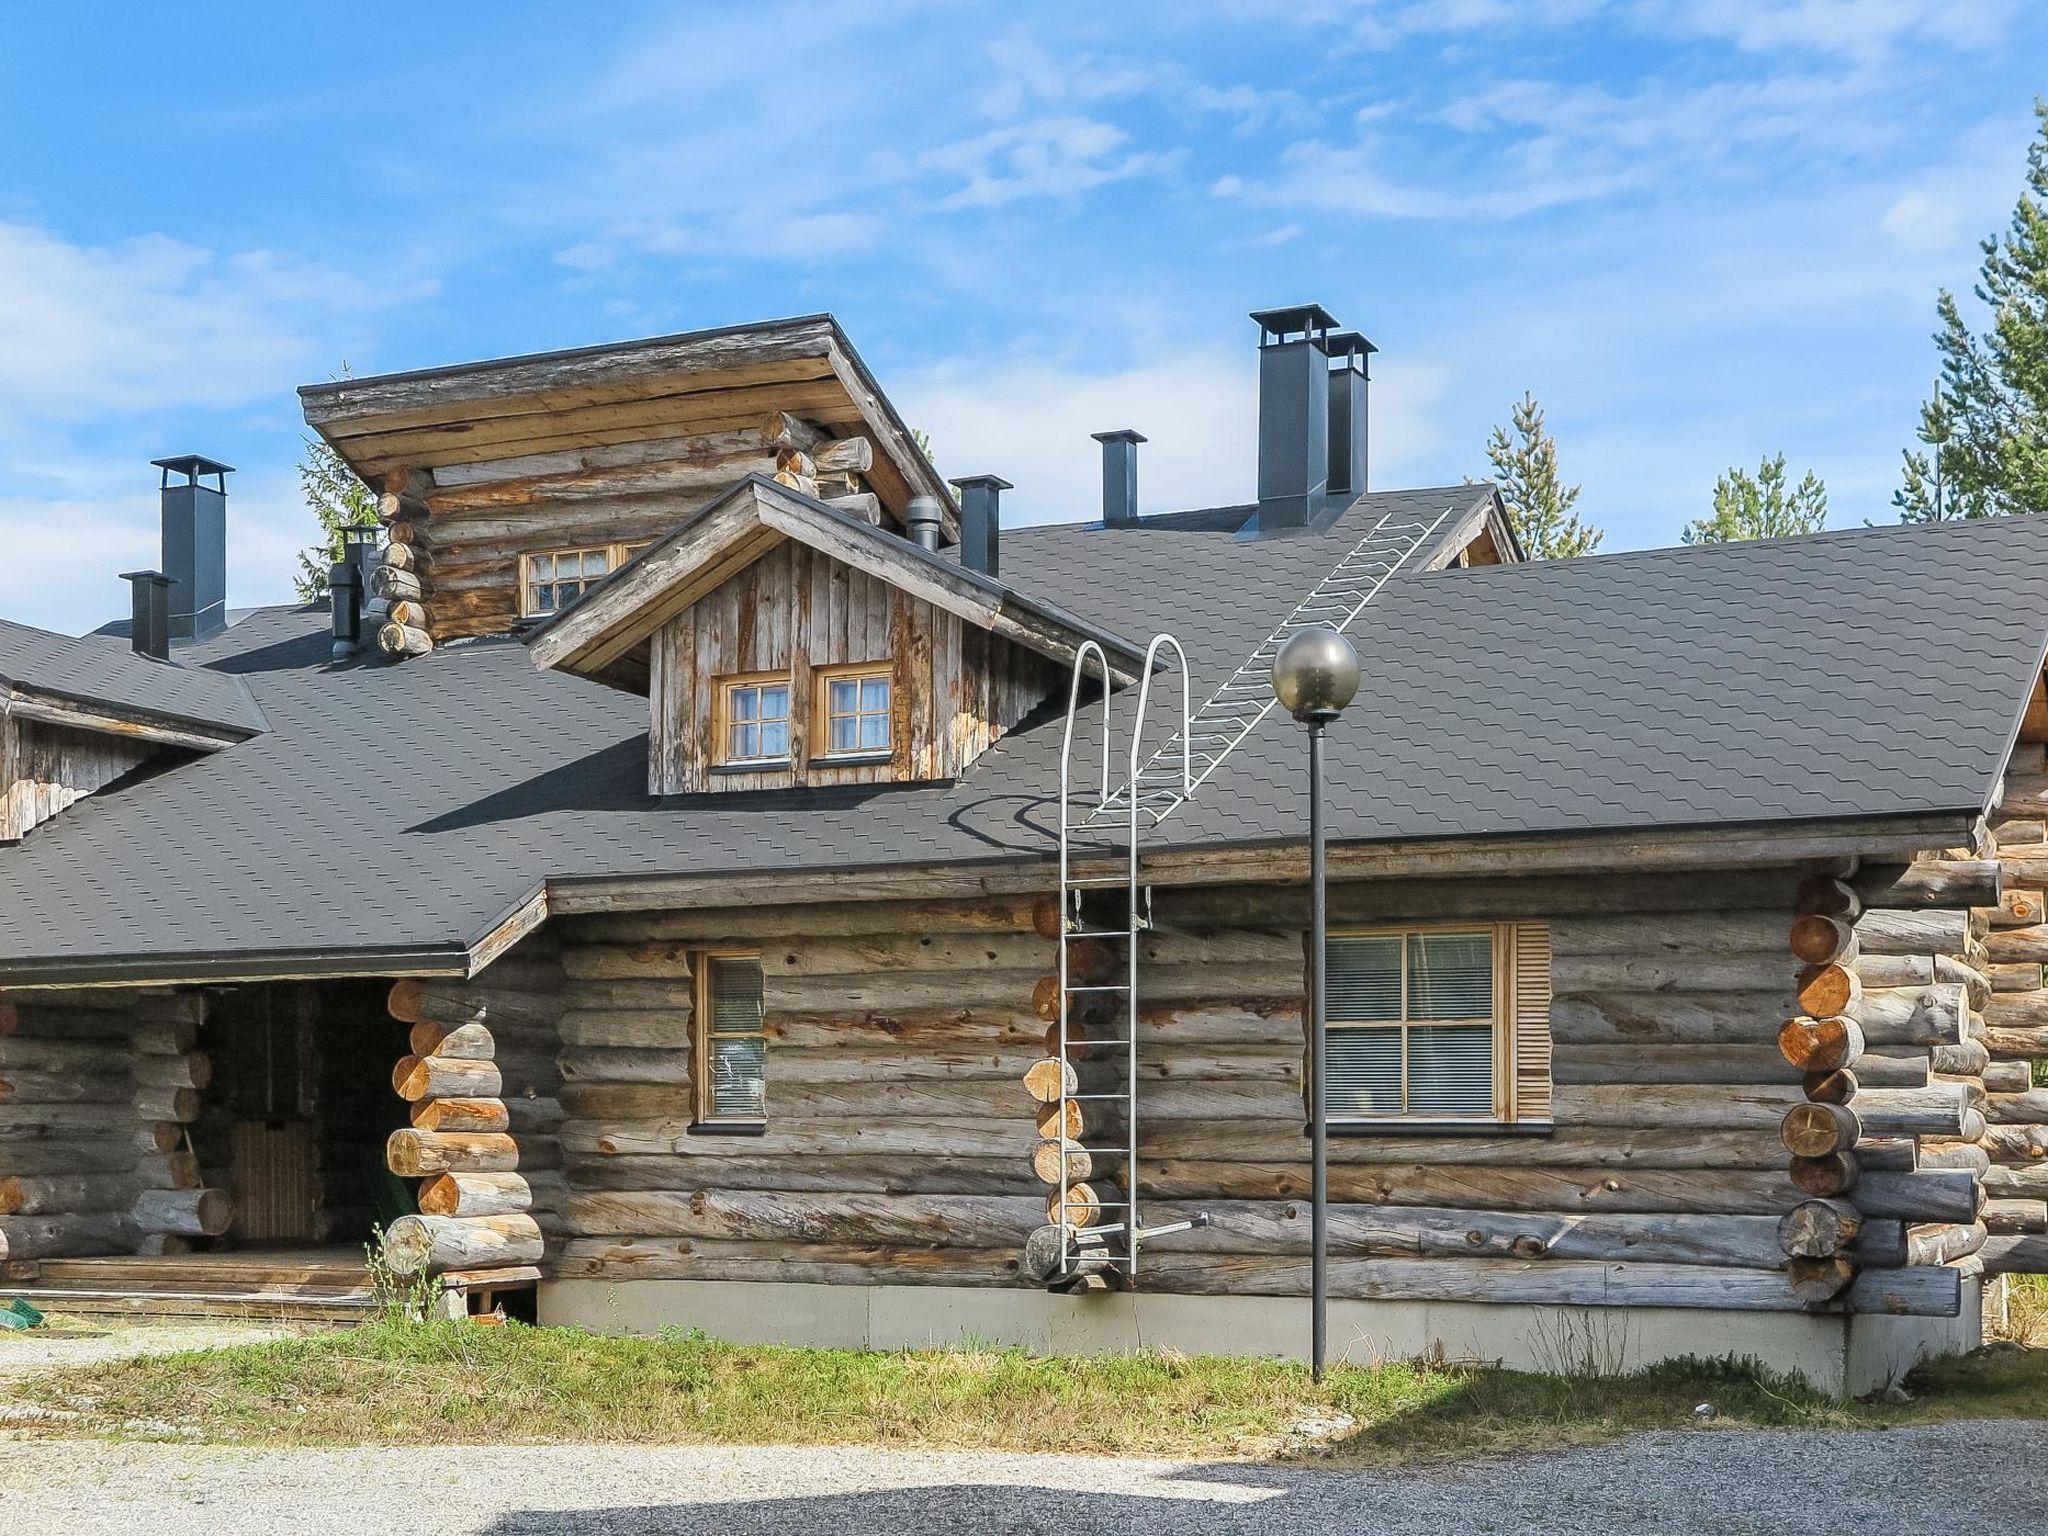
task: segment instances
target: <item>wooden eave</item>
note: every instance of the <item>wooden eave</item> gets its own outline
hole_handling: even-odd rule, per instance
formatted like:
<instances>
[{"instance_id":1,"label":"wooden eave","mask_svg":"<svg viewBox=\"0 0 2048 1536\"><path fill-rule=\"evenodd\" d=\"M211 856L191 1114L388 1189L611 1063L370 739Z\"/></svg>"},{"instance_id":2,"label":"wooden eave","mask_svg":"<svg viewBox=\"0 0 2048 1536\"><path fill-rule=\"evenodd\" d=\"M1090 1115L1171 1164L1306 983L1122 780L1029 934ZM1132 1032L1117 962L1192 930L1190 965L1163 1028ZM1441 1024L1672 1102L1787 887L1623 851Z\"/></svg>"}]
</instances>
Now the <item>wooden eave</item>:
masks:
<instances>
[{"instance_id":1,"label":"wooden eave","mask_svg":"<svg viewBox=\"0 0 2048 1536\"><path fill-rule=\"evenodd\" d=\"M203 752L216 751L250 738L258 732L211 722L196 721L7 682L0 680L0 701L5 714L13 718Z\"/></svg>"},{"instance_id":2,"label":"wooden eave","mask_svg":"<svg viewBox=\"0 0 2048 1536\"><path fill-rule=\"evenodd\" d=\"M654 632L788 539L795 540L973 624L1063 664L1071 664L1082 642L1093 640L1107 653L1113 686L1134 682L1144 662L1141 652L1119 637L1101 632L994 582L933 556L898 535L881 530L759 476L748 476L572 606L526 637L536 665L591 678L633 692L647 691L647 651Z\"/></svg>"},{"instance_id":3,"label":"wooden eave","mask_svg":"<svg viewBox=\"0 0 2048 1536\"><path fill-rule=\"evenodd\" d=\"M832 316L820 315L307 386L299 389L305 420L366 480L374 484L391 471L470 463L595 445L755 427L777 409L845 434L858 428L878 449L868 481L900 522L913 495L933 495L945 510L949 537L957 537L957 513L952 496Z\"/></svg>"}]
</instances>

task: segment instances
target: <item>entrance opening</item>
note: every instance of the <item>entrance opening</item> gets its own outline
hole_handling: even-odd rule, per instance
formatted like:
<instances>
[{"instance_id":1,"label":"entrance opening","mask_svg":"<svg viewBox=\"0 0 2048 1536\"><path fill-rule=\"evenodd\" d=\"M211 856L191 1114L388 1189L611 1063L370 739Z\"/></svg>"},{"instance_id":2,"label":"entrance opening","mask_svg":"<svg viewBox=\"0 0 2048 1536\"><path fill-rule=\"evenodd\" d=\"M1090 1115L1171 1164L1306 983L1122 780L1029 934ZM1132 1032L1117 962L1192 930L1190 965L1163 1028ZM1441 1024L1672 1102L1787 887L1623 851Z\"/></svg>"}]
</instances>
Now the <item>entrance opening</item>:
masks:
<instances>
[{"instance_id":1,"label":"entrance opening","mask_svg":"<svg viewBox=\"0 0 2048 1536\"><path fill-rule=\"evenodd\" d=\"M390 1132L406 1123L405 1105L391 1090L391 1068L407 1050L407 1026L390 1018L385 1006L388 982L247 984L211 990L199 1044L214 1066L199 1118L186 1129L206 1185L227 1190L234 1200L234 1222L215 1248L276 1250L320 1246L360 1251L380 1228L412 1209L411 1192L385 1166L385 1144Z\"/></svg>"}]
</instances>

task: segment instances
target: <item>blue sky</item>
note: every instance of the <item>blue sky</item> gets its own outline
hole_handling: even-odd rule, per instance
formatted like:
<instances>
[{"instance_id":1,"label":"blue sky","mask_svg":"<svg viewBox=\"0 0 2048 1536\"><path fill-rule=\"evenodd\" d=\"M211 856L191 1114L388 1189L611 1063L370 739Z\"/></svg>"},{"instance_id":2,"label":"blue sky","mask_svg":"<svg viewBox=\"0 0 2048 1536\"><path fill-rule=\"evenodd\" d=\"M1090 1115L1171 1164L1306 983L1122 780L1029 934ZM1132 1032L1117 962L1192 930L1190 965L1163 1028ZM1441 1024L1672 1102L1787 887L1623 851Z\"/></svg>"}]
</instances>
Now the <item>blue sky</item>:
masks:
<instances>
[{"instance_id":1,"label":"blue sky","mask_svg":"<svg viewBox=\"0 0 2048 1536\"><path fill-rule=\"evenodd\" d=\"M1673 543L1723 467L1781 450L1828 481L1836 524L1888 518L1899 456L1936 363L1929 336L1937 287L1969 287L1979 238L2002 225L2018 192L2048 38L2040 7L1905 0L1230 0L1214 5L418 5L0 6L0 536L0 615L77 630L125 608L117 571L156 562L152 456L194 450L232 461L231 600L282 600L307 525L293 471L303 443L293 386L332 375L409 367L832 309L951 475L993 470L1016 483L1005 510L1026 521L1093 515L1100 480L1092 431L1130 425L1149 435L1140 481L1146 510L1246 498L1252 486L1253 308L1314 298L1377 341L1374 484L1432 484L1484 473L1484 436L1526 387L1546 402L1568 474L1613 549Z\"/></svg>"}]
</instances>

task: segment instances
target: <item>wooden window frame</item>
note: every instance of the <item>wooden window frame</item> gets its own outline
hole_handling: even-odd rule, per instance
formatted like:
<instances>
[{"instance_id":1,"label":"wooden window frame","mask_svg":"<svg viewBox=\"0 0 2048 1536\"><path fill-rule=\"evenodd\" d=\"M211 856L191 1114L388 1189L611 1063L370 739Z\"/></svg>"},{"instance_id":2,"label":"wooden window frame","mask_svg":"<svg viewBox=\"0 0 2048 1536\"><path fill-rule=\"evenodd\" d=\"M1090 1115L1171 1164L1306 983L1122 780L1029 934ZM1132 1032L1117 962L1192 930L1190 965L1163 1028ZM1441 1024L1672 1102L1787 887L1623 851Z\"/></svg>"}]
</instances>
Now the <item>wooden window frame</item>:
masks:
<instances>
[{"instance_id":1,"label":"wooden window frame","mask_svg":"<svg viewBox=\"0 0 2048 1536\"><path fill-rule=\"evenodd\" d=\"M762 950L736 947L693 951L692 1105L691 1132L703 1134L756 1135L765 1133L767 1116L744 1116L718 1113L712 1101L710 1067L714 1012L711 990L714 961L750 960L761 968L765 995L765 969ZM763 1041L763 1097L765 1106L767 1083L765 1000L764 994L764 1017L760 1030L724 1036L728 1038L747 1038L757 1033Z\"/></svg>"},{"instance_id":2,"label":"wooden window frame","mask_svg":"<svg viewBox=\"0 0 2048 1536\"><path fill-rule=\"evenodd\" d=\"M573 545L520 553L518 563L519 610L521 619L546 619L566 610L561 606L547 613L537 612L534 603L533 562L541 558L556 558L602 552L607 558L607 570L588 585L593 586L614 574L631 559L651 546L652 540L630 542L618 541Z\"/></svg>"},{"instance_id":3,"label":"wooden window frame","mask_svg":"<svg viewBox=\"0 0 2048 1536\"><path fill-rule=\"evenodd\" d=\"M888 659L817 666L812 671L811 717L806 739L814 745L808 761L821 765L850 764L892 761L899 733L894 663ZM835 682L857 681L878 678L889 685L889 700L884 714L888 727L888 739L882 747L861 747L840 751L830 749L832 712L829 706L829 686ZM822 750L816 749L816 743L825 743Z\"/></svg>"},{"instance_id":4,"label":"wooden window frame","mask_svg":"<svg viewBox=\"0 0 2048 1536\"><path fill-rule=\"evenodd\" d=\"M714 680L712 699L712 735L710 761L715 769L726 772L772 772L794 767L797 720L798 694L791 672L785 669L720 676ZM790 748L778 757L735 758L731 754L731 727L730 698L735 689L771 687L780 685L787 690L787 713L784 718Z\"/></svg>"},{"instance_id":5,"label":"wooden window frame","mask_svg":"<svg viewBox=\"0 0 2048 1536\"><path fill-rule=\"evenodd\" d=\"M1380 924L1334 928L1328 931L1328 940L1399 937L1402 942L1402 1018L1382 1021L1326 1021L1329 1033L1372 1030L1399 1030L1403 1044L1401 1078L1404 1098L1408 1091L1408 1031L1420 1027L1486 1024L1491 1026L1493 1107L1490 1113L1448 1114L1440 1112L1337 1116L1328 1119L1332 1130L1361 1131L1390 1129L1499 1127L1518 1123L1517 1043L1522 1025L1517 971L1517 924L1497 921ZM1408 1019L1408 975L1407 941L1410 936L1429 934L1483 934L1489 936L1491 947L1492 1016L1488 1019ZM1547 1032L1547 1009L1542 1021Z\"/></svg>"}]
</instances>

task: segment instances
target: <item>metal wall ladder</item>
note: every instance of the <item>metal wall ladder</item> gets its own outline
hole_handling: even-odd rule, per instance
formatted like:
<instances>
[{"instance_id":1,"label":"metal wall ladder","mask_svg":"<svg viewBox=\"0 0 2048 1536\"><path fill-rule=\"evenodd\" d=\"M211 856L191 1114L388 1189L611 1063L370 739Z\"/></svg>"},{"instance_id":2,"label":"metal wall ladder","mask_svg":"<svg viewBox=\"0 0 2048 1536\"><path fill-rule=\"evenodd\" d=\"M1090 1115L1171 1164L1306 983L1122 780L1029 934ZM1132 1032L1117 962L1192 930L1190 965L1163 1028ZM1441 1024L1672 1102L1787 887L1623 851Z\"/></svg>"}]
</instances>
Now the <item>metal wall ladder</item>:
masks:
<instances>
[{"instance_id":1,"label":"metal wall ladder","mask_svg":"<svg viewBox=\"0 0 2048 1536\"><path fill-rule=\"evenodd\" d=\"M1139 1209L1138 1001L1141 938L1151 927L1151 891L1139 881L1141 825L1136 802L1125 796L1119 849L1115 821L1101 817L1114 796L1111 763L1115 748L1106 655L1095 641L1085 641L1075 657L1061 754L1057 1043L1063 1101L1055 1106L1055 1133L1060 1137L1059 1180L1054 1214L1061 1241L1055 1287L1096 1275L1128 1283L1137 1274L1144 1240L1207 1223L1203 1217L1147 1229ZM1129 775L1139 773L1152 684L1162 658L1170 653L1181 675L1181 742L1189 738L1191 693L1185 653L1175 637L1160 633L1147 645L1128 751ZM1102 759L1099 785L1077 791L1073 775L1074 740L1092 656L1101 682ZM1083 1179L1077 1169L1099 1162L1120 1168L1121 1199L1104 1198L1115 1187ZM1121 854L1121 873L1076 874L1076 852L1092 853L1097 860ZM1088 956L1110 958L1076 974L1076 946L1086 944ZM1070 1103L1081 1115L1081 1138L1071 1145L1066 1134ZM1183 749L1182 788L1192 792L1192 762ZM1077 846L1076 835L1091 831L1097 836Z\"/></svg>"},{"instance_id":2,"label":"metal wall ladder","mask_svg":"<svg viewBox=\"0 0 2048 1536\"><path fill-rule=\"evenodd\" d=\"M1429 521L1394 522L1389 512L1314 586L1303 600L1184 724L1182 732L1133 769L1125 785L1106 793L1090 820L1102 819L1122 811L1142 811L1153 826L1164 820L1213 775L1229 753L1252 733L1276 705L1270 677L1274 657L1297 631L1318 626L1346 630L1393 576L1402 569L1453 514L1448 509Z\"/></svg>"}]
</instances>

